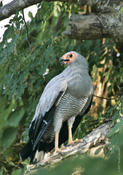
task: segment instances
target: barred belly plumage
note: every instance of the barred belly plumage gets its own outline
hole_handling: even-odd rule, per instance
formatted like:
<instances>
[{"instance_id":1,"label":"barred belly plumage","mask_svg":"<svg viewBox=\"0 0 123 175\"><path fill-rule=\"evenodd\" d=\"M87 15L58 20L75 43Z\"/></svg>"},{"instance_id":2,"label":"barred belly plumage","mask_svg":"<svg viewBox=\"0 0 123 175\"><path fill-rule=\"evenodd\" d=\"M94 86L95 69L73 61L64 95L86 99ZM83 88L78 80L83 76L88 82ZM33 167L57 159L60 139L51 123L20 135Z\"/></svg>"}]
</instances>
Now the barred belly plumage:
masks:
<instances>
[{"instance_id":1,"label":"barred belly plumage","mask_svg":"<svg viewBox=\"0 0 123 175\"><path fill-rule=\"evenodd\" d=\"M79 113L80 113L80 112L83 108L88 99L88 97L83 97L79 99L73 96L69 93L66 93L62 98L60 101L59 105L58 105L56 110L55 115L56 118L63 117L63 121L68 120L70 117L75 116Z\"/></svg>"},{"instance_id":2,"label":"barred belly plumage","mask_svg":"<svg viewBox=\"0 0 123 175\"><path fill-rule=\"evenodd\" d=\"M66 92L68 93L64 94L59 103L57 107L56 108L54 119L51 124L48 128L45 135L44 134L43 139L46 139L47 137L47 142L50 143L54 139L55 133L53 132L51 132L54 126L53 127L53 123L57 121L58 123L57 127L58 125L59 127L59 121L62 119L63 122L67 120L73 116L77 116L84 107L88 99L88 97L83 97L79 99L73 96L70 93Z\"/></svg>"}]
</instances>

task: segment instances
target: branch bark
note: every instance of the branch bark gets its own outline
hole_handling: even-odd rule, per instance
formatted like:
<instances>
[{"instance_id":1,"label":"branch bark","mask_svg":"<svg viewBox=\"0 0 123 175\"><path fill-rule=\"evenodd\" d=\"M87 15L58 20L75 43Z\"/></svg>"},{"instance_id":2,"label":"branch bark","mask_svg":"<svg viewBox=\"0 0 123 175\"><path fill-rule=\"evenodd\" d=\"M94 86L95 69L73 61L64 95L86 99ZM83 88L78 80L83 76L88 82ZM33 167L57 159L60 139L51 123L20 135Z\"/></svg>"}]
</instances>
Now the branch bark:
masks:
<instances>
[{"instance_id":1,"label":"branch bark","mask_svg":"<svg viewBox=\"0 0 123 175\"><path fill-rule=\"evenodd\" d=\"M42 0L14 0L9 3L0 8L0 21L9 17L13 14L14 14L18 11L23 10L23 9L28 7L32 5L34 5L38 3L42 2ZM69 0L57 0L62 2L66 2ZM43 0L48 2L52 1L56 1L54 0Z\"/></svg>"},{"instance_id":2,"label":"branch bark","mask_svg":"<svg viewBox=\"0 0 123 175\"><path fill-rule=\"evenodd\" d=\"M107 13L105 14L99 14L95 15L95 14L88 15L82 16L84 15L75 15L71 16L69 20L69 24L68 28L65 32L65 36L66 34L69 38L80 39L88 40L91 39L97 39L105 37L112 38L116 40L117 42L121 40L123 40L123 20L120 15L118 19L118 15L117 17L115 13Z\"/></svg>"},{"instance_id":3,"label":"branch bark","mask_svg":"<svg viewBox=\"0 0 123 175\"><path fill-rule=\"evenodd\" d=\"M47 157L42 161L35 165L28 165L27 168L26 174L29 174L27 173L31 171L29 170L33 170L40 166L42 166L44 167L48 165L52 165L57 163L66 158L70 156L78 154L82 154L86 152L88 152L92 155L93 153L93 156L95 151L96 153L98 149L99 150L101 150L97 152L100 153L99 157L100 156L103 156L104 146L105 144L106 146L106 136L110 130L110 122L106 122L108 123L105 123L100 126L93 131L82 139L82 140L77 141L72 145L68 145L63 148L61 152L54 155L52 153L48 153Z\"/></svg>"},{"instance_id":4,"label":"branch bark","mask_svg":"<svg viewBox=\"0 0 123 175\"><path fill-rule=\"evenodd\" d=\"M43 0L13 0L13 1L7 4L0 8L0 21L9 17L13 14L14 14L18 11L30 6L38 3L42 1Z\"/></svg>"},{"instance_id":5,"label":"branch bark","mask_svg":"<svg viewBox=\"0 0 123 175\"><path fill-rule=\"evenodd\" d=\"M80 7L84 5L88 5L92 6L95 10L95 11L100 12L100 11L107 12L115 11L116 9L113 7L118 6L119 6L119 8L122 3L123 3L122 0L107 0L109 1L105 0L78 0L80 1L76 0L58 0L56 1L67 2L74 3L80 6ZM46 2L55 1L57 0L14 0L0 8L0 21L9 17L13 14L14 14L18 11L28 7L35 4L39 3L43 1L48 1Z\"/></svg>"},{"instance_id":6,"label":"branch bark","mask_svg":"<svg viewBox=\"0 0 123 175\"><path fill-rule=\"evenodd\" d=\"M86 3L90 4L89 3L91 4L92 12L94 12L89 15L83 15L79 14L75 15L75 14L70 17L68 27L66 31L65 30L65 35L66 35L70 38L74 39L87 40L100 39L104 37L107 38L111 38L120 46L119 48L122 48L123 46L123 1L115 0L107 0L109 1L104 0L98 1L100 0L90 0L90 3L89 1ZM123 51L122 49L120 49L121 54Z\"/></svg>"}]
</instances>

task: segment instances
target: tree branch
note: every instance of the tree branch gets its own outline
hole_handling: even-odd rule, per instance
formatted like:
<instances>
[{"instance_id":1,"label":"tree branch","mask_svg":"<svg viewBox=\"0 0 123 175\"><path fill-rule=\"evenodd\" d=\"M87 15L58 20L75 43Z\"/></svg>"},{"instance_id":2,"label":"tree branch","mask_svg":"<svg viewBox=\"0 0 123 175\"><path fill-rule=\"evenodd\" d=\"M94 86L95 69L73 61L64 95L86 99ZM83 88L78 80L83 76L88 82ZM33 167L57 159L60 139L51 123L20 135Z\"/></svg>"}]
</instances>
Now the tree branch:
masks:
<instances>
[{"instance_id":1,"label":"tree branch","mask_svg":"<svg viewBox=\"0 0 123 175\"><path fill-rule=\"evenodd\" d=\"M51 165L55 164L68 157L72 155L88 152L90 152L91 155L98 150L100 150L98 155L101 156L103 156L104 152L104 145L106 145L106 136L110 130L110 122L108 122L103 124L97 128L89 134L86 136L81 140L76 141L74 144L65 146L65 147L60 150L63 150L55 155L51 154L53 153L48 153L47 157L41 162L37 163L39 164L31 165L29 165L28 164L26 173L30 172L30 170L34 169L40 166L44 166ZM95 152L94 150L95 147Z\"/></svg>"},{"instance_id":2,"label":"tree branch","mask_svg":"<svg viewBox=\"0 0 123 175\"><path fill-rule=\"evenodd\" d=\"M105 37L114 39L115 41L119 46L121 52L123 52L122 48L123 44L123 0L78 0L57 0L63 2L75 3L81 7L83 5L90 5L94 14L86 15L74 15L70 18L69 23L68 29L65 33L69 38L90 40L95 39L99 39ZM18 11L30 6L41 2L44 1L50 2L51 1L57 1L55 0L13 0L13 1L6 5L0 8L0 20L7 18L11 15L16 13L16 11Z\"/></svg>"},{"instance_id":3,"label":"tree branch","mask_svg":"<svg viewBox=\"0 0 123 175\"><path fill-rule=\"evenodd\" d=\"M92 10L99 13L102 12L100 13L114 12L118 10L123 3L122 0L80 0L79 3L80 6L85 5L89 5L94 9ZM117 8L114 7L119 7Z\"/></svg>"},{"instance_id":4,"label":"tree branch","mask_svg":"<svg viewBox=\"0 0 123 175\"><path fill-rule=\"evenodd\" d=\"M120 4L122 4L123 3L119 0L78 0L80 1L76 0L58 0L57 1L66 2L74 3L76 4L80 6L80 7L84 5L89 5L93 7L94 7L94 9L98 12L102 11L105 12L113 11L117 10L113 7L115 6L119 6L120 8ZM13 14L14 14L18 11L23 10L23 9L35 4L42 2L43 0L17 0L13 0L13 1L7 4L0 8L0 21L9 17ZM57 0L44 0L45 1L49 2L54 1L55 1Z\"/></svg>"},{"instance_id":5,"label":"tree branch","mask_svg":"<svg viewBox=\"0 0 123 175\"><path fill-rule=\"evenodd\" d=\"M13 14L14 14L18 11L23 10L23 9L28 7L32 5L34 5L43 1L43 0L17 0L13 0L13 1L7 4L0 8L0 21L9 17ZM63 2L67 2L70 0L57 0ZM44 0L45 1L49 2L52 1L56 1L54 0Z\"/></svg>"},{"instance_id":6,"label":"tree branch","mask_svg":"<svg viewBox=\"0 0 123 175\"><path fill-rule=\"evenodd\" d=\"M65 35L66 35L70 38L88 40L97 39L105 37L108 38L112 38L117 42L122 41L123 39L123 19L121 18L122 14L120 14L119 13L119 17L117 16L118 14L114 13L107 13L105 14L100 14L94 15L96 14L86 15L74 15L70 17L69 21L69 25L66 31L65 30Z\"/></svg>"},{"instance_id":7,"label":"tree branch","mask_svg":"<svg viewBox=\"0 0 123 175\"><path fill-rule=\"evenodd\" d=\"M13 1L7 4L0 8L0 21L9 17L13 14L17 13L16 12L21 10L25 8L38 3L42 1L43 0L13 0Z\"/></svg>"}]
</instances>

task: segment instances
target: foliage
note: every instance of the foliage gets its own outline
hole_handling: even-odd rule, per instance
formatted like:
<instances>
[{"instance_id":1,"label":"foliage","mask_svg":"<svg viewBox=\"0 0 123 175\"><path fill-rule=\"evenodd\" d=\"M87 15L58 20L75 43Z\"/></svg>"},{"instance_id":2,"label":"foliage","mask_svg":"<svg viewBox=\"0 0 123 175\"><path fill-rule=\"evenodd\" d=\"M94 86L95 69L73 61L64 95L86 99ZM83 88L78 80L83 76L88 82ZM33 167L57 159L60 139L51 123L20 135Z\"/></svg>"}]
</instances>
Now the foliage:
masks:
<instances>
[{"instance_id":1,"label":"foliage","mask_svg":"<svg viewBox=\"0 0 123 175\"><path fill-rule=\"evenodd\" d=\"M38 175L40 172L40 174L53 175L57 175L59 172L59 175L65 174L68 175L74 174L81 175L79 174L86 175L93 175L98 174L103 175L104 173L110 175L115 175L117 174L122 175L123 170L122 165L119 173L118 170L118 164L116 159L117 155L116 152L115 154L111 156L108 160L105 160L101 158L96 158L85 156L79 155L75 156L77 157L69 158L61 162L60 163L57 167L49 169L50 168L39 168L35 171L37 172L32 172L31 175ZM121 162L123 161L123 157L122 156ZM123 149L121 153L122 155L123 151Z\"/></svg>"},{"instance_id":2,"label":"foliage","mask_svg":"<svg viewBox=\"0 0 123 175\"><path fill-rule=\"evenodd\" d=\"M116 57L116 54L114 50L114 44L111 40L107 40L102 44L101 40L92 41L70 40L65 37L63 33L67 25L69 15L74 12L75 13L79 11L78 7L72 5L72 12L71 9L71 5L59 2L49 3L44 2L38 5L38 11L35 17L30 13L29 14L31 22L27 22L28 30L28 39L27 36L27 31L24 24L22 13L17 13L6 27L7 28L3 36L3 40L0 44L0 118L0 174L7 174L18 175L23 173L23 169L18 169L24 167L24 163L20 162L19 153L22 148L25 141L27 141L28 130L29 124L35 111L36 106L43 90L48 81L54 76L62 71L63 67L59 64L58 59L64 53L71 50L75 50L86 57L89 62L89 67L94 83L99 75L101 78L101 82L105 80L104 92L105 90L109 96L119 95L121 92L121 85L123 68L121 66L121 59ZM117 108L117 104L121 104L120 100L116 100L114 106L111 107L111 102L109 100L105 109L105 113L103 113L102 109L98 109L98 118L96 119L91 116L86 115L80 125L74 137L81 137L85 135L103 122L116 112L121 110L121 107ZM69 175L71 172L70 167L75 165L75 169L77 165L81 165L81 157L74 160L66 160L55 169L51 170L51 173L57 174L68 161L69 161L69 166L67 170ZM86 163L82 165L87 169L87 164L94 166L93 160L86 158ZM98 161L96 158L95 163L100 165L103 161L107 167L107 163L103 160ZM114 165L113 159L109 158L109 163ZM112 144L115 148L117 142L113 141ZM48 170L42 169L42 172L48 173ZM100 72L100 68L105 68L105 71ZM122 138L123 134L121 131L121 135L117 137ZM122 139L119 140L121 141L118 145L122 145ZM108 89L105 88L108 81ZM115 130L113 130L112 135L114 134ZM118 129L121 122L119 122ZM48 69L48 75L46 73ZM115 117L113 121L116 121ZM119 118L119 113L117 115Z\"/></svg>"}]
</instances>

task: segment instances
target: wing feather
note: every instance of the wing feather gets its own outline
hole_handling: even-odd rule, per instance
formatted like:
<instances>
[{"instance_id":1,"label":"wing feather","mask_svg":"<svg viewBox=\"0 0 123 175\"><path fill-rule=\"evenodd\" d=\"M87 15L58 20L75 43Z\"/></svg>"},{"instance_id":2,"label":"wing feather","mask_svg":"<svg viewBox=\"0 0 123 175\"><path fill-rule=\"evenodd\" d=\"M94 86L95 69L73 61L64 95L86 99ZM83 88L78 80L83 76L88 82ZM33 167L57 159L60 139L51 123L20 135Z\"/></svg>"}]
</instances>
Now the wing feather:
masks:
<instances>
[{"instance_id":1,"label":"wing feather","mask_svg":"<svg viewBox=\"0 0 123 175\"><path fill-rule=\"evenodd\" d=\"M61 73L60 75L55 77L48 83L43 92L41 96L38 104L36 108L35 114L30 125L29 132L29 136L35 146L34 145L34 150L42 136L49 125L52 119L53 115L49 115L49 111L51 114L53 110L52 109L54 105L55 104L60 101L61 96L66 92L67 86L67 82L64 77L61 76ZM34 143L35 141L35 145Z\"/></svg>"}]
</instances>

